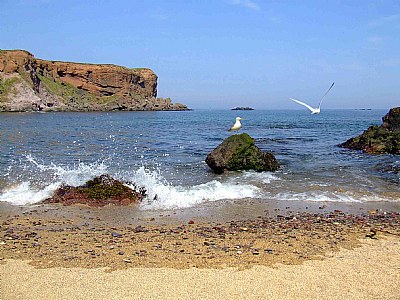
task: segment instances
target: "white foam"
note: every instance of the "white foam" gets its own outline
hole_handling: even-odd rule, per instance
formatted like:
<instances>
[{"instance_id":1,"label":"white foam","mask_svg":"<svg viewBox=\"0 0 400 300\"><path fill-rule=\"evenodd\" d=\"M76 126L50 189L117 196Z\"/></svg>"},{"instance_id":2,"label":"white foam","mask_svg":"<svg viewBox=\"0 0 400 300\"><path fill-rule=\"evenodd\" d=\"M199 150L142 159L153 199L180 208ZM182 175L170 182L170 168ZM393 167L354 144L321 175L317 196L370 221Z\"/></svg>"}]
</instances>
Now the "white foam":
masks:
<instances>
[{"instance_id":1,"label":"white foam","mask_svg":"<svg viewBox=\"0 0 400 300\"><path fill-rule=\"evenodd\" d=\"M102 163L95 163L87 165L80 163L71 167L58 166L52 163L46 165L38 163L31 155L27 155L27 160L31 165L23 167L27 169L33 165L34 167L29 176L30 180L24 180L17 184L5 188L3 192L0 196L0 201L4 201L16 205L35 204L51 196L61 184L65 184L73 186L78 186L95 177L107 172L107 166Z\"/></svg>"},{"instance_id":2,"label":"white foam","mask_svg":"<svg viewBox=\"0 0 400 300\"><path fill-rule=\"evenodd\" d=\"M0 201L8 202L15 205L19 205L34 204L39 202L51 196L55 190L59 187L61 183L54 183L47 186L43 189L33 188L29 182L25 182L9 188L2 194L0 196Z\"/></svg>"},{"instance_id":3,"label":"white foam","mask_svg":"<svg viewBox=\"0 0 400 300\"><path fill-rule=\"evenodd\" d=\"M259 190L256 186L248 184L241 184L226 182L215 180L206 183L188 187L178 186L173 186L167 183L165 179L156 172L147 170L142 167L132 176L134 177L132 181L139 183L146 188L148 196L141 206L142 209L158 209L181 208L190 207L203 202L210 201L214 201L226 199L239 199L251 197L255 197Z\"/></svg>"},{"instance_id":4,"label":"white foam","mask_svg":"<svg viewBox=\"0 0 400 300\"><path fill-rule=\"evenodd\" d=\"M242 172L237 175L238 176L233 176L232 179L249 182L255 182L259 183L268 184L276 180L280 180L280 178L273 174L268 172L264 172L246 171L247 172Z\"/></svg>"},{"instance_id":5,"label":"white foam","mask_svg":"<svg viewBox=\"0 0 400 300\"><path fill-rule=\"evenodd\" d=\"M148 196L140 207L143 209L161 209L190 207L206 201L216 201L226 199L239 199L251 197L255 197L260 190L257 186L248 183L244 184L240 179L240 175L229 177L226 182L215 180L205 183L192 186L173 186L162 176L155 170L151 171L142 167L138 169L127 173L122 180L130 181L146 188ZM36 179L34 184L30 181L25 181L19 184L8 187L4 191L0 196L0 201L5 201L16 205L35 204L51 196L57 188L63 184L74 186L78 186L95 177L107 172L107 166L103 163L96 163L87 165L82 163L69 167L52 164L46 165L38 163L31 155L27 157L28 162L34 166L33 174L29 177ZM273 176L267 174L257 180L269 183ZM244 176L256 180L260 173L254 173L248 172ZM41 182L38 186L37 179L46 177L48 182ZM51 174L50 178L47 173Z\"/></svg>"},{"instance_id":6,"label":"white foam","mask_svg":"<svg viewBox=\"0 0 400 300\"><path fill-rule=\"evenodd\" d=\"M271 197L275 200L285 201L300 201L323 202L343 202L352 203L379 202L383 201L388 202L398 202L398 197L395 195L392 197L388 195L383 196L378 194L371 193L362 195L358 194L331 192L320 191L318 192L312 192L294 193L290 192L280 193L273 197Z\"/></svg>"}]
</instances>

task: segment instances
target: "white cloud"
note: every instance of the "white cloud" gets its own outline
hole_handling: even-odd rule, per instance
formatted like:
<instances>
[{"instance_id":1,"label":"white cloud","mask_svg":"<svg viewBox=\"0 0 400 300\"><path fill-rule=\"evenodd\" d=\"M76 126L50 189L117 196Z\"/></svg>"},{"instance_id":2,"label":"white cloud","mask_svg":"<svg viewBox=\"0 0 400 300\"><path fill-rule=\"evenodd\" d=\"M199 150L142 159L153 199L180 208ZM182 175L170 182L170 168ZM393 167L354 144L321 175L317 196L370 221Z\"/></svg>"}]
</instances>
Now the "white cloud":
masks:
<instances>
[{"instance_id":1,"label":"white cloud","mask_svg":"<svg viewBox=\"0 0 400 300\"><path fill-rule=\"evenodd\" d=\"M230 2L231 4L240 6L245 7L249 9L257 10L261 10L260 9L259 5L255 2L251 0L230 0Z\"/></svg>"},{"instance_id":2,"label":"white cloud","mask_svg":"<svg viewBox=\"0 0 400 300\"><path fill-rule=\"evenodd\" d=\"M370 28L374 28L384 26L390 24L392 25L400 22L400 14L394 14L392 15L384 16L384 17L376 19L371 21L368 25Z\"/></svg>"},{"instance_id":3,"label":"white cloud","mask_svg":"<svg viewBox=\"0 0 400 300\"><path fill-rule=\"evenodd\" d=\"M386 67L391 67L389 68L394 67L400 67L400 58L394 58L390 59L387 59L382 62L382 64Z\"/></svg>"},{"instance_id":4,"label":"white cloud","mask_svg":"<svg viewBox=\"0 0 400 300\"><path fill-rule=\"evenodd\" d=\"M367 40L369 43L377 45L384 41L385 39L385 37L381 36L370 36L372 37L368 37Z\"/></svg>"}]
</instances>

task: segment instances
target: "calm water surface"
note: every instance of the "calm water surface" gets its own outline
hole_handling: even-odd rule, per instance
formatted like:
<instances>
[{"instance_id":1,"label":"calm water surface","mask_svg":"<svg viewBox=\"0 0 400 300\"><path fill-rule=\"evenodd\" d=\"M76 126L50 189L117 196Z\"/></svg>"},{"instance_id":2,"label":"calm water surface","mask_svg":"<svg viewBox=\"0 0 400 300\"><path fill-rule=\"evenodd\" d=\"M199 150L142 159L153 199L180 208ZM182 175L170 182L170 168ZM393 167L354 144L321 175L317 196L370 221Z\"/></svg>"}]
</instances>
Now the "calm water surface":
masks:
<instances>
[{"instance_id":1,"label":"calm water surface","mask_svg":"<svg viewBox=\"0 0 400 300\"><path fill-rule=\"evenodd\" d=\"M339 148L338 144L360 133L371 125L380 123L387 110L325 110L319 115L310 115L307 110L267 111L204 111L199 110L184 112L126 112L104 113L0 113L0 200L20 205L36 203L48 197L61 184L79 185L100 174L107 173L121 180L132 181L147 188L149 196L143 204L142 209L191 207L201 203L251 198L265 201L280 200L354 202L387 201L396 202L400 201L399 175L400 157L391 155L376 156ZM220 175L213 174L204 161L207 154L232 133L226 131L233 123L236 116L243 117L243 130L256 139L256 143L261 149L273 152L282 165L282 169L275 173L236 172Z\"/></svg>"}]
</instances>

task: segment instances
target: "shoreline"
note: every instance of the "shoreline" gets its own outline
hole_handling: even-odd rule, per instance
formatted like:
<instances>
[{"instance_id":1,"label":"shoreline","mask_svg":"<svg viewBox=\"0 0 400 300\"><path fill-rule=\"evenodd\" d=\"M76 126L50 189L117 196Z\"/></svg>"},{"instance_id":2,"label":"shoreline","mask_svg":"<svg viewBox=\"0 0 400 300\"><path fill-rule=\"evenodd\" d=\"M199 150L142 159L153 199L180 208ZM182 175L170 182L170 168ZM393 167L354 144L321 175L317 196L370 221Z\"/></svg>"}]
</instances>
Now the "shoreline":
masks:
<instances>
[{"instance_id":1,"label":"shoreline","mask_svg":"<svg viewBox=\"0 0 400 300\"><path fill-rule=\"evenodd\" d=\"M216 295L218 299L288 299L315 299L317 295L325 299L343 299L344 295L356 299L397 299L400 295L400 289L397 284L400 277L400 214L397 203L342 204L322 203L261 203L255 199L243 203L230 202L219 205L211 204L188 209L157 211L142 211L135 207L116 207L94 208L78 206L42 205L17 207L3 203L0 207L0 242L2 250L0 255L1 299L215 299Z\"/></svg>"},{"instance_id":2,"label":"shoreline","mask_svg":"<svg viewBox=\"0 0 400 300\"><path fill-rule=\"evenodd\" d=\"M259 265L272 266L276 264L298 264L311 259L316 259L328 252L337 251L341 248L351 249L359 246L358 240L367 237L374 238L379 235L400 236L400 212L379 209L361 210L362 205L348 207L346 211L338 210L335 205L317 203L311 206L287 206L278 209L275 204L268 209L261 210L259 202L249 201L246 206L229 203L222 206L212 206L214 214L210 214L211 207L206 207L176 211L141 211L134 207L117 207L91 208L79 206L42 205L33 207L1 207L0 241L3 249L0 260L17 259L31 260L33 265L40 267L83 267L88 268L107 267L111 270L134 267L210 268L237 267L241 269ZM351 209L358 214L350 213Z\"/></svg>"}]
</instances>

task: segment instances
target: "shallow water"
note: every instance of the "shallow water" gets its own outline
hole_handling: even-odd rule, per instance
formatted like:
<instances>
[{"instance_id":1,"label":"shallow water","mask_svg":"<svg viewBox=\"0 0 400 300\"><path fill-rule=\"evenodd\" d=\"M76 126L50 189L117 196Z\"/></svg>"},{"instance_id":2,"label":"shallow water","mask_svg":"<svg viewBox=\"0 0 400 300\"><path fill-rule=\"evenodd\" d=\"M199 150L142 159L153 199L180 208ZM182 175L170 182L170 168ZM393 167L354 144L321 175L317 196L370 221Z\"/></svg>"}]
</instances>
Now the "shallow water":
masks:
<instances>
[{"instance_id":1,"label":"shallow water","mask_svg":"<svg viewBox=\"0 0 400 300\"><path fill-rule=\"evenodd\" d=\"M382 116L387 112L382 110L325 110L319 115L310 115L306 110L276 111L198 111L182 112L51 113L0 113L0 200L19 205L36 203L48 197L61 184L79 185L100 174L107 173L119 179L135 182L146 187L149 195L140 209L164 209L190 207L215 201L237 200L250 198L262 201L321 201L343 202L400 201L399 175L400 157L391 155L369 155L336 147L340 143L358 134L373 124L380 124ZM277 173L236 172L220 175L213 174L204 161L207 154L231 134L227 130L237 115L242 117L243 130L256 139L256 143L261 149L273 152L283 166Z\"/></svg>"}]
</instances>

